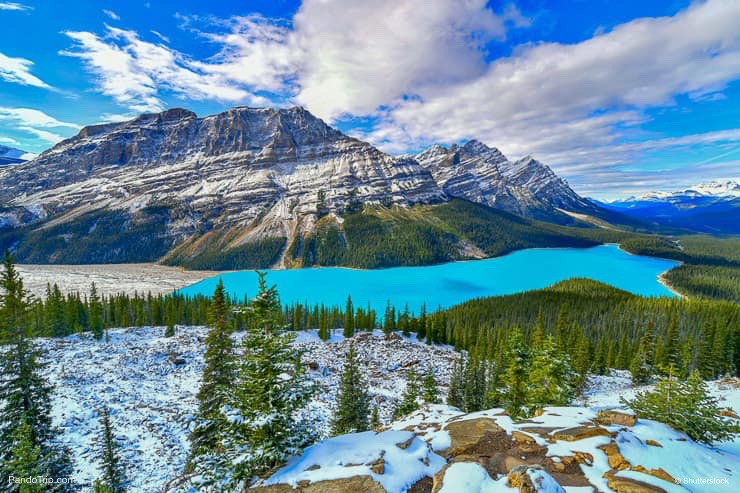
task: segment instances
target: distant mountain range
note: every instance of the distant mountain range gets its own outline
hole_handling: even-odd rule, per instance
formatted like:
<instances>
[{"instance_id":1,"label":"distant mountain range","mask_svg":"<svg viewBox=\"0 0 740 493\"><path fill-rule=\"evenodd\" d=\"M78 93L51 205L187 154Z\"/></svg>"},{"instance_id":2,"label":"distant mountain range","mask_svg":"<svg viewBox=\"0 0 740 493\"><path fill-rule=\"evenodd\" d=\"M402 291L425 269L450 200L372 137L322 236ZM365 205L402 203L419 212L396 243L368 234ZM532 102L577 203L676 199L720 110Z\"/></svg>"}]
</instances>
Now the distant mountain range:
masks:
<instances>
[{"instance_id":1,"label":"distant mountain range","mask_svg":"<svg viewBox=\"0 0 740 493\"><path fill-rule=\"evenodd\" d=\"M393 157L364 142L347 136L301 108L279 109L239 107L201 119L185 108L144 115L127 122L89 126L30 161L0 169L0 247L11 247L20 261L42 263L90 263L155 261L197 268L245 268L274 266L327 265L384 266L485 256L527 246L550 246L580 242L535 221L584 225L592 220L634 225L638 222L579 196L547 166L529 157L512 163L496 149L473 140L460 147L436 145L414 156ZM488 238L476 232L488 228Z\"/></svg>"},{"instance_id":2,"label":"distant mountain range","mask_svg":"<svg viewBox=\"0 0 740 493\"><path fill-rule=\"evenodd\" d=\"M0 146L0 166L10 164L17 164L33 159L36 155L25 151L1 145Z\"/></svg>"},{"instance_id":3,"label":"distant mountain range","mask_svg":"<svg viewBox=\"0 0 740 493\"><path fill-rule=\"evenodd\" d=\"M664 227L684 228L695 231L714 234L740 234L740 184L734 180L723 180L699 184L688 189L674 192L653 192L610 202L594 202L600 206L645 222Z\"/></svg>"}]
</instances>

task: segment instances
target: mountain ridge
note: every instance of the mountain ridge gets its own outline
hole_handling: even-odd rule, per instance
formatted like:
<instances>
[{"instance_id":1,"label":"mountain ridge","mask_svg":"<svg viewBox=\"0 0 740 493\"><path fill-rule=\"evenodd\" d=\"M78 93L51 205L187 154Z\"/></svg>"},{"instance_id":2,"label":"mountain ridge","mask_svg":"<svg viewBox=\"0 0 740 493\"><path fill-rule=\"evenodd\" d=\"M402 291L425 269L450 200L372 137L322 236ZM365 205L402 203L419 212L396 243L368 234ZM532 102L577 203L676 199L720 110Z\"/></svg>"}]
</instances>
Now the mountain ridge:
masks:
<instances>
[{"instance_id":1,"label":"mountain ridge","mask_svg":"<svg viewBox=\"0 0 740 493\"><path fill-rule=\"evenodd\" d=\"M545 165L529 157L512 163L499 151L473 139L461 147L434 147L437 159L390 156L367 143L337 131L301 107L283 109L239 107L202 118L182 107L140 116L130 121L89 126L28 162L0 170L0 246L13 249L22 261L37 263L103 263L159 260L176 265L223 268L315 265L319 257L331 262L348 255L322 256L320 250L367 248L347 243L343 218L358 215L368 207L376 210L446 204L458 198L535 219L570 225L575 220L558 209L598 215L601 209L579 196ZM479 245L464 245L466 235L441 229L427 221L411 221L416 232L447 252L424 257L439 262L457 258L457 251L487 250ZM393 243L398 219L372 213L358 218L360 223L370 221L380 242ZM407 253L402 261L394 254L380 261L377 252L365 252L361 265L395 265L415 256ZM519 221L502 215L504 221Z\"/></svg>"}]
</instances>

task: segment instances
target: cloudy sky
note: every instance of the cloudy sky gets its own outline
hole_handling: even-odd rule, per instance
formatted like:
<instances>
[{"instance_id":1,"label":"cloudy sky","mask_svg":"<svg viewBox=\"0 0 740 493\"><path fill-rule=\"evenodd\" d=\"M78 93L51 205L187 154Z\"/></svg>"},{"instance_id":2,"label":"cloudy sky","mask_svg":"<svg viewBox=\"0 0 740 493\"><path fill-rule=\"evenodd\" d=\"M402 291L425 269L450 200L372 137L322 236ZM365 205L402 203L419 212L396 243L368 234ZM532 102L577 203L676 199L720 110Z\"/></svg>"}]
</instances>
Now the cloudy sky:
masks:
<instances>
[{"instance_id":1,"label":"cloudy sky","mask_svg":"<svg viewBox=\"0 0 740 493\"><path fill-rule=\"evenodd\" d=\"M514 158L532 155L551 166L581 194L602 198L631 194L643 190L670 190L716 178L740 176L740 1L529 0L494 2L479 0L233 0L5 1L0 1L0 143L38 153L90 123L119 120L171 107L186 107L206 116L236 105L281 106L302 105L332 125L395 154L417 151L434 142L449 144L476 138Z\"/></svg>"}]
</instances>

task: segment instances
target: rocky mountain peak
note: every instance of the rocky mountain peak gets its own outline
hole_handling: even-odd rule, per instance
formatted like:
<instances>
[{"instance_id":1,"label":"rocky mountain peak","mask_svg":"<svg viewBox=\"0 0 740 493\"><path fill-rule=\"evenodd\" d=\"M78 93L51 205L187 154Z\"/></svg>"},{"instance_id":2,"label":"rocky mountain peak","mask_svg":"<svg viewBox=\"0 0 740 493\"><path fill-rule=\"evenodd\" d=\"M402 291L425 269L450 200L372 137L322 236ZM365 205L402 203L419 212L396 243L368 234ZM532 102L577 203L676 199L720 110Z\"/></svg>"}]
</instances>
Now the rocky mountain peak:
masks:
<instances>
[{"instance_id":1,"label":"rocky mountain peak","mask_svg":"<svg viewBox=\"0 0 740 493\"><path fill-rule=\"evenodd\" d=\"M441 146L433 147L415 156L416 160L431 172L440 187L450 196L463 198L506 210L517 214L549 220L570 221L555 209L560 208L579 212L594 209L590 203L576 194L573 190L546 165L529 156L513 162L509 160L497 148L489 146L477 140L471 140L462 146L453 145L448 149Z\"/></svg>"},{"instance_id":2,"label":"rocky mountain peak","mask_svg":"<svg viewBox=\"0 0 740 493\"><path fill-rule=\"evenodd\" d=\"M177 108L158 113L142 115L130 121L88 127L28 163L0 171L0 205L7 207L12 218L0 215L0 224L22 225L55 217L56 224L77 221L79 211L104 211L124 217L127 225L145 222L142 216L159 223L155 228L171 247L207 232L212 236L229 236L230 242L220 248L227 249L268 238L290 242L312 229L319 217L336 217L357 204L405 205L440 202L446 199L429 172L413 160L391 157L367 143L347 136L300 107L283 109L239 107L217 114L200 118L191 111Z\"/></svg>"}]
</instances>

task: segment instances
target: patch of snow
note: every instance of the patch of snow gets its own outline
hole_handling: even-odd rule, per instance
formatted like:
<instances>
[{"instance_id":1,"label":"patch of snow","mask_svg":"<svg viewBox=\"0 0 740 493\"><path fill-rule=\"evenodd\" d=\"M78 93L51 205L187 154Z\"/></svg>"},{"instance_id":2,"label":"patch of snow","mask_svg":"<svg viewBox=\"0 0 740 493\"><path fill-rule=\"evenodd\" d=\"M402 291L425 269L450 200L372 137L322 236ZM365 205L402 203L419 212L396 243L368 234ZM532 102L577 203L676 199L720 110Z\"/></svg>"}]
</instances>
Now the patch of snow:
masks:
<instances>
[{"instance_id":1,"label":"patch of snow","mask_svg":"<svg viewBox=\"0 0 740 493\"><path fill-rule=\"evenodd\" d=\"M500 493L517 492L518 488L512 488L507 485L508 478L505 476L497 480L492 479L484 468L478 464L474 463L461 462L452 464L445 473L443 486L438 493L458 493L462 492L471 493Z\"/></svg>"},{"instance_id":2,"label":"patch of snow","mask_svg":"<svg viewBox=\"0 0 740 493\"><path fill-rule=\"evenodd\" d=\"M409 432L392 430L379 433L367 432L343 435L325 440L307 448L301 457L292 461L268 479L265 485L283 483L295 486L301 481L306 480L313 482L364 475L369 475L383 486L387 491L402 492L425 476L432 476L446 463L443 458L433 453L427 444ZM372 471L371 465L381 457L385 462L385 469L382 475ZM412 439L407 448L401 448L396 444L402 444Z\"/></svg>"}]
</instances>

